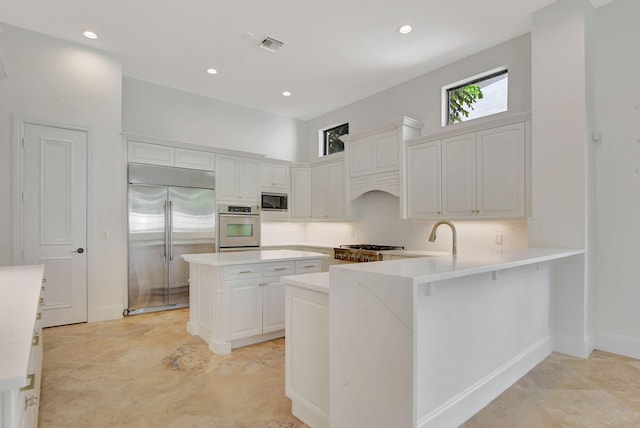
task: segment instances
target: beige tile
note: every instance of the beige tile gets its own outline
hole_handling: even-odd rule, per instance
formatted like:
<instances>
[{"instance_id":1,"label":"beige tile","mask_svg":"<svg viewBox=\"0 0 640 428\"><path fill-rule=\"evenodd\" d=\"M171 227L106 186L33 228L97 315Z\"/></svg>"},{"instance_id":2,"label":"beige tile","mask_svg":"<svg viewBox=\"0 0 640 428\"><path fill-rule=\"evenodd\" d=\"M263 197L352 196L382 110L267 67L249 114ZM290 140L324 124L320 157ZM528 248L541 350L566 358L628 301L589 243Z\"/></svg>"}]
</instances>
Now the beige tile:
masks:
<instances>
[{"instance_id":1,"label":"beige tile","mask_svg":"<svg viewBox=\"0 0 640 428\"><path fill-rule=\"evenodd\" d=\"M40 407L40 427L142 427L301 428L307 426L290 414L291 403L284 393L284 338L234 350L230 355L218 356L211 353L204 341L187 333L188 309L126 317L122 320L51 328L44 331L44 348L43 377ZM640 427L640 361L595 350L587 360L554 353L463 425L464 428Z\"/></svg>"}]
</instances>

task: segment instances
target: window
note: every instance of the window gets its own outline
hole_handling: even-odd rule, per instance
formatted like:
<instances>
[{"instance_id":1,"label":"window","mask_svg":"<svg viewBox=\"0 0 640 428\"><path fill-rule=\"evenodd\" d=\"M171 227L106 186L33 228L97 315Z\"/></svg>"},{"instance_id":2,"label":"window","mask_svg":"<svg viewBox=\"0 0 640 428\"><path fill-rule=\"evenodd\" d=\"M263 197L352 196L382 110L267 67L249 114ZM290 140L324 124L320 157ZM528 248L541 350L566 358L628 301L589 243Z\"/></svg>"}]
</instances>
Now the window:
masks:
<instances>
[{"instance_id":1,"label":"window","mask_svg":"<svg viewBox=\"0 0 640 428\"><path fill-rule=\"evenodd\" d=\"M323 156L344 151L344 142L339 138L349 133L349 123L345 123L340 125L330 128L321 131L322 138L320 150L320 156Z\"/></svg>"},{"instance_id":2,"label":"window","mask_svg":"<svg viewBox=\"0 0 640 428\"><path fill-rule=\"evenodd\" d=\"M446 92L446 121L443 125L450 125L502 112L507 111L508 87L508 72L505 68L501 70L490 72L479 77L473 78L462 83L443 88Z\"/></svg>"}]
</instances>

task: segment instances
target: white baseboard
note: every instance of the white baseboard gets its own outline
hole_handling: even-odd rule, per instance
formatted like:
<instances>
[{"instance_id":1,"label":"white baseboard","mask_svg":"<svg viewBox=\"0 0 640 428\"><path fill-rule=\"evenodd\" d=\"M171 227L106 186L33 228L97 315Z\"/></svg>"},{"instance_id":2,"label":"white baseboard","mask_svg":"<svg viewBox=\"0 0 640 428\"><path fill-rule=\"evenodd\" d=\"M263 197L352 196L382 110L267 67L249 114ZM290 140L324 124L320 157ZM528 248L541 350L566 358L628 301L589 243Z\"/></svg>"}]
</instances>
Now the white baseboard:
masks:
<instances>
[{"instance_id":1,"label":"white baseboard","mask_svg":"<svg viewBox=\"0 0 640 428\"><path fill-rule=\"evenodd\" d=\"M586 338L577 336L556 334L553 340L553 351L580 358L587 358L594 349L594 339L592 335Z\"/></svg>"},{"instance_id":2,"label":"white baseboard","mask_svg":"<svg viewBox=\"0 0 640 428\"><path fill-rule=\"evenodd\" d=\"M124 308L122 304L111 305L99 306L92 310L89 310L88 317L88 322L95 322L111 320L120 319L123 317Z\"/></svg>"},{"instance_id":3,"label":"white baseboard","mask_svg":"<svg viewBox=\"0 0 640 428\"><path fill-rule=\"evenodd\" d=\"M454 428L459 426L489 403L512 385L548 356L552 351L551 337L545 337L532 345L485 377L433 411L419 419L417 426L421 428L443 428L450 427Z\"/></svg>"},{"instance_id":4,"label":"white baseboard","mask_svg":"<svg viewBox=\"0 0 640 428\"><path fill-rule=\"evenodd\" d=\"M640 338L636 337L626 336L606 332L596 331L595 338L595 348L603 351L621 355L633 358L640 359Z\"/></svg>"}]
</instances>

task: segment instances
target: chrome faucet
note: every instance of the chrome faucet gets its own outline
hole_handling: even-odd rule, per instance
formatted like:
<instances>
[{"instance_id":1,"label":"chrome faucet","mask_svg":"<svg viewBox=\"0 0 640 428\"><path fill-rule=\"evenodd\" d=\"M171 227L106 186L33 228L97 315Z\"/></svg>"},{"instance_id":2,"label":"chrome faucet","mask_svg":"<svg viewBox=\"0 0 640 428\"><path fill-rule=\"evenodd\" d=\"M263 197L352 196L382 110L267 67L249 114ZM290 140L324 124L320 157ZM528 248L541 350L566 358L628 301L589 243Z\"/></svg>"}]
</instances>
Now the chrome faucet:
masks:
<instances>
[{"instance_id":1,"label":"chrome faucet","mask_svg":"<svg viewBox=\"0 0 640 428\"><path fill-rule=\"evenodd\" d=\"M429 242L435 242L436 238L436 230L440 225L445 224L451 227L452 231L452 254L455 255L457 254L457 234L455 226L450 221L442 220L435 223L433 227L430 235L428 239Z\"/></svg>"}]
</instances>

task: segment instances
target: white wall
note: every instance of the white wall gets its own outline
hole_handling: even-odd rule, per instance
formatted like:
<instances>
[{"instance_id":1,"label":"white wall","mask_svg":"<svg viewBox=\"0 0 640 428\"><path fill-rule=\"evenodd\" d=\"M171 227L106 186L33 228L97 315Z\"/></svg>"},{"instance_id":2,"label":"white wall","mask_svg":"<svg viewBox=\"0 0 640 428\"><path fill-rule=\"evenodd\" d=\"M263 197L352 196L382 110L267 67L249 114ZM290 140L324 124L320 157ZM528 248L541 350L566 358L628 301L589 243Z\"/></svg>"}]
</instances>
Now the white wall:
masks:
<instances>
[{"instance_id":1,"label":"white wall","mask_svg":"<svg viewBox=\"0 0 640 428\"><path fill-rule=\"evenodd\" d=\"M0 265L12 265L12 203L12 166L12 116L18 115L24 118L81 126L91 128L90 156L88 160L89 188L88 249L88 313L90 321L117 317L122 315L122 281L123 277L122 248L121 141L119 133L121 126L121 62L118 57L78 45L3 24L0 39L0 51L9 78L0 81L0 200L6 201L0 207ZM109 239L102 238L102 231L109 231Z\"/></svg>"},{"instance_id":2,"label":"white wall","mask_svg":"<svg viewBox=\"0 0 640 428\"><path fill-rule=\"evenodd\" d=\"M318 153L318 130L331 125L349 122L350 133L354 134L389 124L394 119L405 116L421 121L424 125L421 135L437 132L442 129L441 124L442 107L441 90L443 86L505 65L509 71L508 112L503 114L514 114L531 110L531 56L530 35L526 34L423 75L313 119L307 122L308 161L316 160Z\"/></svg>"},{"instance_id":3,"label":"white wall","mask_svg":"<svg viewBox=\"0 0 640 428\"><path fill-rule=\"evenodd\" d=\"M595 302L596 346L601 349L640 358L640 292L638 270L640 235L640 59L637 54L640 31L637 21L640 16L640 3L636 0L618 0L597 10L596 21L596 50L597 60L595 72L596 101L596 129L603 137L595 146L596 157L595 182Z\"/></svg>"},{"instance_id":4,"label":"white wall","mask_svg":"<svg viewBox=\"0 0 640 428\"><path fill-rule=\"evenodd\" d=\"M554 292L554 318L555 350L585 358L593 348L591 323L592 309L592 283L588 261L591 257L589 216L590 196L590 160L592 148L590 137L592 127L588 91L591 75L588 71L593 10L589 0L560 0L534 13L533 18L532 45L532 216L529 220L529 243L530 247L586 248L586 255L568 271L559 271Z\"/></svg>"},{"instance_id":5,"label":"white wall","mask_svg":"<svg viewBox=\"0 0 640 428\"><path fill-rule=\"evenodd\" d=\"M181 142L261 154L274 158L292 161L303 161L307 157L306 146L303 142L305 133L305 122L215 99L131 78L123 77L123 95L122 120L123 132Z\"/></svg>"}]
</instances>

